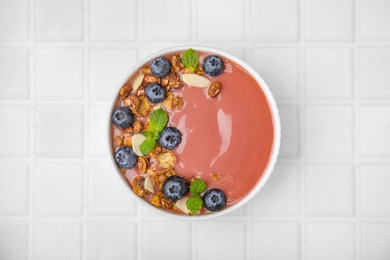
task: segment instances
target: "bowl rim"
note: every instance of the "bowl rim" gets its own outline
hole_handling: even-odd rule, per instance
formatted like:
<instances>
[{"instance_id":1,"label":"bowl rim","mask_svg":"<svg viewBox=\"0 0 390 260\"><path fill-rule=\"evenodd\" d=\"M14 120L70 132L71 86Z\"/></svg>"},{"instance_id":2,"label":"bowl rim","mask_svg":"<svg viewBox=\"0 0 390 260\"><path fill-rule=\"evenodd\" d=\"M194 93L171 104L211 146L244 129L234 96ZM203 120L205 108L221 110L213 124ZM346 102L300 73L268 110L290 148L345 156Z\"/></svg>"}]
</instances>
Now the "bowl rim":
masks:
<instances>
[{"instance_id":1,"label":"bowl rim","mask_svg":"<svg viewBox=\"0 0 390 260\"><path fill-rule=\"evenodd\" d=\"M140 60L127 72L116 88L108 108L106 117L107 119L107 150L112 166L116 172L116 175L127 191L138 201L152 211L164 216L178 220L202 220L213 219L227 214L241 207L254 198L256 194L260 191L268 180L275 166L279 153L281 134L281 129L279 113L274 97L265 81L263 79L252 67L242 60L224 51L208 47L196 45L182 45L174 47L165 48L155 52ZM111 113L117 98L118 92L125 82L146 63L158 57L174 52L178 52L186 50L190 48L199 51L208 52L213 54L220 55L230 60L239 65L255 78L263 92L264 93L270 108L274 126L273 129L273 144L270 158L261 178L251 190L240 200L231 206L218 212L202 215L190 215L192 216L175 214L155 207L138 196L133 192L127 181L118 168L116 163L112 154L112 142L110 134L111 129Z\"/></svg>"}]
</instances>

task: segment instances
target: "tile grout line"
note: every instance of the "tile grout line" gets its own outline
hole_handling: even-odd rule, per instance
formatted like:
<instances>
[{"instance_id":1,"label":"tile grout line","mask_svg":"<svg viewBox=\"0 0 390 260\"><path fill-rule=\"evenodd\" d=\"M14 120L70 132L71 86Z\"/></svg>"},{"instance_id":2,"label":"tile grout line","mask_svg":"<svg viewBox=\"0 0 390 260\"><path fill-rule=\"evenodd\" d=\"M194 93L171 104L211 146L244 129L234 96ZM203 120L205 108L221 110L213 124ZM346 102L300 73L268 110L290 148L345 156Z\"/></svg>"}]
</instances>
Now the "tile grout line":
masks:
<instances>
[{"instance_id":1,"label":"tile grout line","mask_svg":"<svg viewBox=\"0 0 390 260\"><path fill-rule=\"evenodd\" d=\"M355 157L355 173L354 171L355 182L354 189L355 195L354 200L355 198L355 239L354 244L355 248L354 253L355 259L361 259L360 248L360 166L360 147L359 138L360 134L359 119L360 112L359 111L359 83L357 75L358 75L358 56L359 48L358 44L359 24L358 20L359 16L358 12L359 6L359 0L353 2L354 4L354 41L353 72L352 76L354 89L354 102L355 100L354 109L354 127Z\"/></svg>"},{"instance_id":2,"label":"tile grout line","mask_svg":"<svg viewBox=\"0 0 390 260\"><path fill-rule=\"evenodd\" d=\"M305 194L306 190L306 172L305 168L306 146L305 136L306 132L305 127L306 119L305 114L306 108L305 99L306 91L305 76L306 66L305 57L306 59L305 26L305 0L298 0L298 9L299 13L298 17L299 21L299 70L299 85L301 86L299 89L300 111L300 133L299 137L300 143L300 159L299 157L300 173L299 175L300 179L300 222L300 238L299 242L300 248L300 259L306 259L307 245L306 222L305 211L306 213L306 198Z\"/></svg>"},{"instance_id":3,"label":"tile grout line","mask_svg":"<svg viewBox=\"0 0 390 260\"><path fill-rule=\"evenodd\" d=\"M83 217L82 234L82 250L81 255L82 259L86 260L88 257L88 247L89 245L88 240L89 234L88 236L89 226L88 228L89 221L88 217L89 203L89 165L88 161L89 157L88 150L89 152L89 142L88 138L89 124L89 100L90 96L89 61L90 55L88 43L89 43L89 10L90 4L89 0L84 0L83 3L83 46L83 66L84 100L83 99L84 107L84 148L83 169L84 173L83 178L83 204L82 213Z\"/></svg>"}]
</instances>

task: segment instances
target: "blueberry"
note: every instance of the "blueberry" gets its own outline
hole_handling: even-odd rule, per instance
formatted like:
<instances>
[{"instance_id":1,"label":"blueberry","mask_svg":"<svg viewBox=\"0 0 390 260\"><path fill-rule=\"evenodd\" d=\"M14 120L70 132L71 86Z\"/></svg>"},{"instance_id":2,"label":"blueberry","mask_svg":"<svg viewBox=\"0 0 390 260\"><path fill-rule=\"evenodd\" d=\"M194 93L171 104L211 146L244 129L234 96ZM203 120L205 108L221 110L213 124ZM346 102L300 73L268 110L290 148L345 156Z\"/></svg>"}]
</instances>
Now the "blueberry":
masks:
<instances>
[{"instance_id":1,"label":"blueberry","mask_svg":"<svg viewBox=\"0 0 390 260\"><path fill-rule=\"evenodd\" d=\"M138 158L132 148L126 146L122 146L116 151L115 155L115 159L118 165L123 168L129 169L134 167L136 163Z\"/></svg>"},{"instance_id":2,"label":"blueberry","mask_svg":"<svg viewBox=\"0 0 390 260\"><path fill-rule=\"evenodd\" d=\"M111 117L112 122L116 127L124 129L127 128L133 124L134 120L134 116L132 112L129 108L125 107L119 107L114 110Z\"/></svg>"},{"instance_id":3,"label":"blueberry","mask_svg":"<svg viewBox=\"0 0 390 260\"><path fill-rule=\"evenodd\" d=\"M147 87L145 92L147 97L149 101L156 104L161 102L165 99L166 95L166 90L158 84L156 83L152 83Z\"/></svg>"},{"instance_id":4,"label":"blueberry","mask_svg":"<svg viewBox=\"0 0 390 260\"><path fill-rule=\"evenodd\" d=\"M204 73L208 75L213 77L219 75L223 72L225 68L223 60L219 57L214 55L211 55L206 58L203 63L203 69Z\"/></svg>"},{"instance_id":5,"label":"blueberry","mask_svg":"<svg viewBox=\"0 0 390 260\"><path fill-rule=\"evenodd\" d=\"M181 133L177 128L171 127L166 127L160 134L159 142L162 147L166 149L171 149L169 150L176 148L181 142Z\"/></svg>"},{"instance_id":6,"label":"blueberry","mask_svg":"<svg viewBox=\"0 0 390 260\"><path fill-rule=\"evenodd\" d=\"M223 191L222 191L218 189L210 189L203 195L204 207L209 210L212 211L218 211L224 208L226 204L226 196Z\"/></svg>"},{"instance_id":7,"label":"blueberry","mask_svg":"<svg viewBox=\"0 0 390 260\"><path fill-rule=\"evenodd\" d=\"M150 68L153 75L157 77L164 77L168 75L171 69L171 65L169 61L166 58L161 57L154 59L151 63L151 64Z\"/></svg>"},{"instance_id":8,"label":"blueberry","mask_svg":"<svg viewBox=\"0 0 390 260\"><path fill-rule=\"evenodd\" d=\"M183 197L188 191L188 185L184 178L176 175L167 178L163 184L162 189L164 195L168 200L173 201L177 201Z\"/></svg>"}]
</instances>

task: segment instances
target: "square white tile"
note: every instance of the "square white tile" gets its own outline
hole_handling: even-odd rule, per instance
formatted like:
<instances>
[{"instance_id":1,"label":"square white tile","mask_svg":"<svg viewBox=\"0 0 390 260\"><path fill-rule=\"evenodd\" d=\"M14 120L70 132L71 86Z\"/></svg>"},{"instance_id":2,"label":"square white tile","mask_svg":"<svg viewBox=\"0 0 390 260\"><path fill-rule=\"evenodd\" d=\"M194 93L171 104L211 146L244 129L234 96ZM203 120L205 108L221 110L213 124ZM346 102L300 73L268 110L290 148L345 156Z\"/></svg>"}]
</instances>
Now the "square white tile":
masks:
<instances>
[{"instance_id":1,"label":"square white tile","mask_svg":"<svg viewBox=\"0 0 390 260\"><path fill-rule=\"evenodd\" d=\"M361 106L360 109L360 120L359 124L360 130L361 156L365 158L388 158L390 155L390 140L388 137L390 126L390 106Z\"/></svg>"},{"instance_id":2,"label":"square white tile","mask_svg":"<svg viewBox=\"0 0 390 260\"><path fill-rule=\"evenodd\" d=\"M281 131L282 139L281 137L280 156L282 158L299 158L301 151L301 143L300 124L299 107L295 106L279 106L279 112L281 120Z\"/></svg>"},{"instance_id":3,"label":"square white tile","mask_svg":"<svg viewBox=\"0 0 390 260\"><path fill-rule=\"evenodd\" d=\"M162 2L158 0L144 0L145 8L144 22L145 30L145 40L149 42L186 42L191 41L192 35L192 29L191 31L193 11L191 13L192 6L190 1L173 0Z\"/></svg>"},{"instance_id":4,"label":"square white tile","mask_svg":"<svg viewBox=\"0 0 390 260\"><path fill-rule=\"evenodd\" d=\"M390 249L389 245L390 237L390 223L361 223L361 258L363 260L373 260L371 259L380 260L388 260L390 255Z\"/></svg>"},{"instance_id":5,"label":"square white tile","mask_svg":"<svg viewBox=\"0 0 390 260\"><path fill-rule=\"evenodd\" d=\"M38 49L35 53L35 94L37 99L48 100L75 100L82 99L84 95L84 90L83 83L84 79L83 66L83 49Z\"/></svg>"},{"instance_id":6,"label":"square white tile","mask_svg":"<svg viewBox=\"0 0 390 260\"><path fill-rule=\"evenodd\" d=\"M330 100L339 99L350 99L353 95L353 52L351 49L343 48L332 49L328 48L310 48L306 50L306 69L305 76L306 98L313 99L319 100L324 99Z\"/></svg>"},{"instance_id":7,"label":"square white tile","mask_svg":"<svg viewBox=\"0 0 390 260\"><path fill-rule=\"evenodd\" d=\"M37 0L35 3L35 39L39 41L79 41L83 40L83 1L81 0Z\"/></svg>"},{"instance_id":8,"label":"square white tile","mask_svg":"<svg viewBox=\"0 0 390 260\"><path fill-rule=\"evenodd\" d=\"M330 0L326 1L316 0L305 1L304 15L305 13L305 38L311 42L341 42L352 41L354 36L354 0Z\"/></svg>"},{"instance_id":9,"label":"square white tile","mask_svg":"<svg viewBox=\"0 0 390 260\"><path fill-rule=\"evenodd\" d=\"M137 226L135 222L126 220L106 220L98 221L96 220L89 223L88 228L88 259L95 260L118 259L137 259L137 248L139 241L137 241Z\"/></svg>"},{"instance_id":10,"label":"square white tile","mask_svg":"<svg viewBox=\"0 0 390 260\"><path fill-rule=\"evenodd\" d=\"M202 250L195 250L195 259L246 259L246 224L240 221L204 221L196 223L196 247ZM218 251L216 248L217 244Z\"/></svg>"},{"instance_id":11,"label":"square white tile","mask_svg":"<svg viewBox=\"0 0 390 260\"><path fill-rule=\"evenodd\" d=\"M144 220L142 224L143 228L142 232L143 236L141 244L142 251L141 252L142 259L164 259L168 260L173 258L178 259L191 259L191 222L181 222L165 220L163 225L161 225L161 220ZM178 247L173 245L174 241L180 241L180 246Z\"/></svg>"},{"instance_id":12,"label":"square white tile","mask_svg":"<svg viewBox=\"0 0 390 260\"><path fill-rule=\"evenodd\" d=\"M299 215L300 203L300 176L299 167L294 164L287 164L279 163L275 168L267 183L264 187L250 203L250 215L254 217L260 216L261 217L267 216L278 217L291 217Z\"/></svg>"},{"instance_id":13,"label":"square white tile","mask_svg":"<svg viewBox=\"0 0 390 260\"><path fill-rule=\"evenodd\" d=\"M25 41L29 39L29 34L30 30L29 26L30 12L30 0L22 0L18 1L10 0L2 0L1 4L0 13L0 25L1 23L0 32L0 41L8 42L11 41Z\"/></svg>"},{"instance_id":14,"label":"square white tile","mask_svg":"<svg viewBox=\"0 0 390 260\"><path fill-rule=\"evenodd\" d=\"M107 135L106 130L108 122L108 110L109 104L106 102L102 103L89 105L88 112L88 154L89 158L107 158L108 154Z\"/></svg>"},{"instance_id":15,"label":"square white tile","mask_svg":"<svg viewBox=\"0 0 390 260\"><path fill-rule=\"evenodd\" d=\"M83 169L83 164L79 163L59 163L49 162L47 163L38 163L35 165L34 180L34 185L33 189L34 193L34 211L37 216L78 216L82 215L83 183L84 174Z\"/></svg>"},{"instance_id":16,"label":"square white tile","mask_svg":"<svg viewBox=\"0 0 390 260\"><path fill-rule=\"evenodd\" d=\"M0 99L28 99L30 94L29 81L29 50L24 48L4 48L0 50L0 67L2 68L2 72L0 74Z\"/></svg>"},{"instance_id":17,"label":"square white tile","mask_svg":"<svg viewBox=\"0 0 390 260\"><path fill-rule=\"evenodd\" d=\"M306 213L308 216L323 217L328 217L332 216L337 217L342 217L353 216L355 211L354 203L355 201L355 193L354 184L355 186L354 170L352 165L344 164L308 164L306 167L306 188L305 192L306 204Z\"/></svg>"},{"instance_id":18,"label":"square white tile","mask_svg":"<svg viewBox=\"0 0 390 260\"><path fill-rule=\"evenodd\" d=\"M252 225L251 249L252 259L282 259L297 260L301 259L300 246L300 226L295 223L282 223L254 222ZM283 245L283 250L281 250L281 245Z\"/></svg>"},{"instance_id":19,"label":"square white tile","mask_svg":"<svg viewBox=\"0 0 390 260\"><path fill-rule=\"evenodd\" d=\"M29 164L24 162L16 162L0 161L0 216L23 216L28 214L29 208L29 183L30 181Z\"/></svg>"},{"instance_id":20,"label":"square white tile","mask_svg":"<svg viewBox=\"0 0 390 260\"><path fill-rule=\"evenodd\" d=\"M49 259L65 260L68 259L77 260L82 259L82 223L78 220L37 220L34 222L33 233L32 260Z\"/></svg>"},{"instance_id":21,"label":"square white tile","mask_svg":"<svg viewBox=\"0 0 390 260\"><path fill-rule=\"evenodd\" d=\"M251 30L251 39L255 42L296 42L299 38L299 1L293 0L277 0L253 1L250 2L250 7L251 23L249 27Z\"/></svg>"},{"instance_id":22,"label":"square white tile","mask_svg":"<svg viewBox=\"0 0 390 260\"><path fill-rule=\"evenodd\" d=\"M83 157L84 149L84 108L78 105L68 106L59 106L41 105L36 107L34 131L35 135L35 153L38 158L79 158Z\"/></svg>"},{"instance_id":23,"label":"square white tile","mask_svg":"<svg viewBox=\"0 0 390 260\"><path fill-rule=\"evenodd\" d=\"M260 75L266 81L277 101L282 100L286 100L297 99L299 96L300 87L299 78L299 50L296 48L263 48L261 49L253 49L250 54L250 63ZM283 72L283 76L279 75Z\"/></svg>"},{"instance_id":24,"label":"square white tile","mask_svg":"<svg viewBox=\"0 0 390 260\"><path fill-rule=\"evenodd\" d=\"M1 149L0 150L0 158L22 158L26 159L29 158L30 150L30 117L30 109L28 106L20 105L13 105L0 105L0 122L6 122L1 124L0 145Z\"/></svg>"},{"instance_id":25,"label":"square white tile","mask_svg":"<svg viewBox=\"0 0 390 260\"><path fill-rule=\"evenodd\" d=\"M94 1L90 1L90 23L89 36L91 41L98 42L115 42L120 41L125 42L132 41L136 41L137 35L137 7L136 0L132 0L128 1L124 0L96 0Z\"/></svg>"},{"instance_id":26,"label":"square white tile","mask_svg":"<svg viewBox=\"0 0 390 260\"><path fill-rule=\"evenodd\" d=\"M361 214L365 216L374 217L390 217L390 205L389 201L390 195L390 189L387 187L390 182L390 165L363 165L361 168Z\"/></svg>"},{"instance_id":27,"label":"square white tile","mask_svg":"<svg viewBox=\"0 0 390 260\"><path fill-rule=\"evenodd\" d=\"M358 12L359 18L358 22L359 34L359 39L363 41L373 41L371 42L380 41L390 41L390 29L389 31L390 23L390 15L389 17L390 9L390 5L389 1L385 0L362 0L357 2L358 6Z\"/></svg>"},{"instance_id":28,"label":"square white tile","mask_svg":"<svg viewBox=\"0 0 390 260\"><path fill-rule=\"evenodd\" d=\"M238 0L216 0L212 1L204 0L197 1L198 25L197 23L198 41L201 43L214 43L229 42L242 43L245 38L245 20L244 5L242 1Z\"/></svg>"},{"instance_id":29,"label":"square white tile","mask_svg":"<svg viewBox=\"0 0 390 260\"><path fill-rule=\"evenodd\" d=\"M310 158L348 158L353 156L354 146L354 110L349 106L306 106L306 117L305 122L306 126L305 130L306 156Z\"/></svg>"},{"instance_id":30,"label":"square white tile","mask_svg":"<svg viewBox=\"0 0 390 260\"><path fill-rule=\"evenodd\" d=\"M2 220L0 224L0 259L13 260L20 260L29 259L28 252L29 243L28 245L29 229L27 220L21 220Z\"/></svg>"},{"instance_id":31,"label":"square white tile","mask_svg":"<svg viewBox=\"0 0 390 260\"><path fill-rule=\"evenodd\" d=\"M112 100L115 91L119 91L121 81L125 79L126 74L138 60L136 50L126 49L105 49L95 48L90 50L90 66L91 97L95 100Z\"/></svg>"},{"instance_id":32,"label":"square white tile","mask_svg":"<svg viewBox=\"0 0 390 260\"><path fill-rule=\"evenodd\" d=\"M390 97L390 48L362 48L359 50L358 63L358 81L359 85L360 97L364 99L389 99Z\"/></svg>"},{"instance_id":33,"label":"square white tile","mask_svg":"<svg viewBox=\"0 0 390 260\"><path fill-rule=\"evenodd\" d=\"M90 187L89 210L89 214L96 216L137 216L137 205L135 200L123 186L115 175L117 174L114 168L109 162L105 163L91 162L89 166L89 179Z\"/></svg>"},{"instance_id":34,"label":"square white tile","mask_svg":"<svg viewBox=\"0 0 390 260\"><path fill-rule=\"evenodd\" d=\"M307 235L306 233L307 260L351 260L355 259L355 243L354 241L355 231L353 223L319 223L308 223L306 227Z\"/></svg>"}]
</instances>

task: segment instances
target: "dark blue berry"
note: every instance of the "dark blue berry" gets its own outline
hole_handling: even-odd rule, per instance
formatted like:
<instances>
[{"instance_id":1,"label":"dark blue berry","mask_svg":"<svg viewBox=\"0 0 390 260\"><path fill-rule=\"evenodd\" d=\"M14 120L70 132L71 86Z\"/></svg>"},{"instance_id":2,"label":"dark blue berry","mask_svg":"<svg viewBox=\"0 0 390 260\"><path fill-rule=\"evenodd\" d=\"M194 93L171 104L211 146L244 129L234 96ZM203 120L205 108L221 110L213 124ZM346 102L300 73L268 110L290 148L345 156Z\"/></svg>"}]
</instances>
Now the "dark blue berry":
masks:
<instances>
[{"instance_id":1,"label":"dark blue berry","mask_svg":"<svg viewBox=\"0 0 390 260\"><path fill-rule=\"evenodd\" d=\"M132 148L125 146L123 146L118 149L115 154L115 159L118 165L123 168L129 169L134 167L136 163L138 158Z\"/></svg>"},{"instance_id":2,"label":"dark blue berry","mask_svg":"<svg viewBox=\"0 0 390 260\"><path fill-rule=\"evenodd\" d=\"M226 206L226 196L223 191L222 191L218 189L210 189L203 195L204 207L210 211L218 211L222 209Z\"/></svg>"},{"instance_id":3,"label":"dark blue berry","mask_svg":"<svg viewBox=\"0 0 390 260\"><path fill-rule=\"evenodd\" d=\"M211 55L206 58L203 63L203 69L204 73L208 75L213 77L219 75L223 72L225 68L223 60L219 57L214 55Z\"/></svg>"},{"instance_id":4,"label":"dark blue berry","mask_svg":"<svg viewBox=\"0 0 390 260\"><path fill-rule=\"evenodd\" d=\"M173 201L177 201L181 199L188 191L188 185L184 178L176 175L167 178L163 184L162 189L164 195L168 200Z\"/></svg>"},{"instance_id":5,"label":"dark blue berry","mask_svg":"<svg viewBox=\"0 0 390 260\"><path fill-rule=\"evenodd\" d=\"M112 121L112 122L116 127L124 129L129 127L133 124L134 120L134 116L132 112L129 108L125 107L119 107L114 110L111 117Z\"/></svg>"},{"instance_id":6,"label":"dark blue berry","mask_svg":"<svg viewBox=\"0 0 390 260\"><path fill-rule=\"evenodd\" d=\"M153 75L157 77L164 77L168 75L171 69L171 65L169 61L166 58L161 57L154 59L151 63L151 64L150 68Z\"/></svg>"},{"instance_id":7,"label":"dark blue berry","mask_svg":"<svg viewBox=\"0 0 390 260\"><path fill-rule=\"evenodd\" d=\"M169 150L176 148L181 142L181 133L177 128L171 127L166 127L160 134L159 142L162 147L166 149L171 149Z\"/></svg>"},{"instance_id":8,"label":"dark blue berry","mask_svg":"<svg viewBox=\"0 0 390 260\"><path fill-rule=\"evenodd\" d=\"M166 89L162 87L158 84L156 83L152 83L147 87L145 92L147 97L150 102L155 103L159 103L163 101L166 97Z\"/></svg>"}]
</instances>

